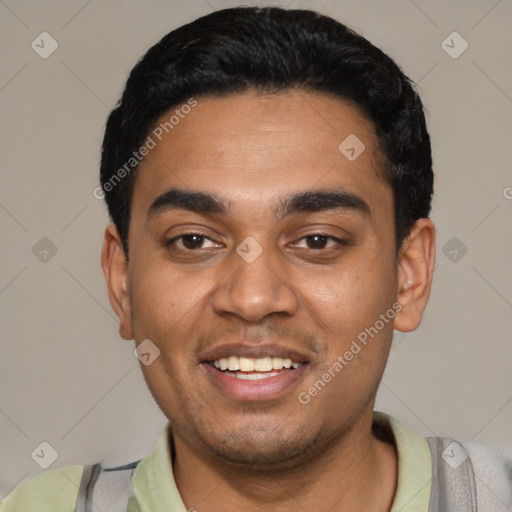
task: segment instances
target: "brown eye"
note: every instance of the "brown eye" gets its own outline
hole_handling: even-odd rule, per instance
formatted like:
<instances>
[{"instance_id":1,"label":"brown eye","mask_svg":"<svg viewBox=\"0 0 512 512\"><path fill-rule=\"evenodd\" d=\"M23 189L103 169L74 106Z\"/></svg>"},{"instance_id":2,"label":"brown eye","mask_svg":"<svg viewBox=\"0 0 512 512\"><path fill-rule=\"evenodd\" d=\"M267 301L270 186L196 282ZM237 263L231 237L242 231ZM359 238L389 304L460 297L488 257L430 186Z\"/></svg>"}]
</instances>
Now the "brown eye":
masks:
<instances>
[{"instance_id":1,"label":"brown eye","mask_svg":"<svg viewBox=\"0 0 512 512\"><path fill-rule=\"evenodd\" d=\"M185 233L175 237L165 242L165 246L170 250L175 251L198 251L204 249L211 249L219 247L220 245L207 236L199 233Z\"/></svg>"},{"instance_id":2,"label":"brown eye","mask_svg":"<svg viewBox=\"0 0 512 512\"><path fill-rule=\"evenodd\" d=\"M314 233L303 237L299 240L293 244L294 247L319 251L326 250L334 249L337 247L339 248L344 245L348 244L346 240L340 239L331 235L320 233Z\"/></svg>"},{"instance_id":3,"label":"brown eye","mask_svg":"<svg viewBox=\"0 0 512 512\"><path fill-rule=\"evenodd\" d=\"M204 242L205 238L204 236L195 234L187 234L189 235L184 235L181 237L183 246L187 249L191 250L201 248Z\"/></svg>"},{"instance_id":4,"label":"brown eye","mask_svg":"<svg viewBox=\"0 0 512 512\"><path fill-rule=\"evenodd\" d=\"M326 247L328 241L329 241L330 237L322 235L318 235L316 234L314 235L310 235L306 237L306 241L308 248L313 249L322 249Z\"/></svg>"}]
</instances>

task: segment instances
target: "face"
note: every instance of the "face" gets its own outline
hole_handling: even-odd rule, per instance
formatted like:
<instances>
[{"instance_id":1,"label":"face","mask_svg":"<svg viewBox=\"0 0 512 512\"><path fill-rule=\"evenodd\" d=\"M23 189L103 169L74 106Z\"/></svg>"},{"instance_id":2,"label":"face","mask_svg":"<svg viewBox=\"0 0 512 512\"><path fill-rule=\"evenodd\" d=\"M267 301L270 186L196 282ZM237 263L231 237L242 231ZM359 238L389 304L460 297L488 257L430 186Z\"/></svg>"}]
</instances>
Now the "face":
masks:
<instances>
[{"instance_id":1,"label":"face","mask_svg":"<svg viewBox=\"0 0 512 512\"><path fill-rule=\"evenodd\" d=\"M293 461L318 453L371 417L374 399L390 347L396 303L400 286L395 244L392 190L382 177L373 125L353 106L330 96L301 91L262 96L251 92L222 98L197 98L197 105L156 144L140 165L133 193L129 242L130 260L122 274L124 294L119 311L123 335L140 343L148 338L161 352L149 366L141 366L152 394L172 425L174 436L182 444L234 463L266 464ZM354 159L351 151L343 153L338 145L352 134L364 144L365 150Z\"/></svg>"}]
</instances>

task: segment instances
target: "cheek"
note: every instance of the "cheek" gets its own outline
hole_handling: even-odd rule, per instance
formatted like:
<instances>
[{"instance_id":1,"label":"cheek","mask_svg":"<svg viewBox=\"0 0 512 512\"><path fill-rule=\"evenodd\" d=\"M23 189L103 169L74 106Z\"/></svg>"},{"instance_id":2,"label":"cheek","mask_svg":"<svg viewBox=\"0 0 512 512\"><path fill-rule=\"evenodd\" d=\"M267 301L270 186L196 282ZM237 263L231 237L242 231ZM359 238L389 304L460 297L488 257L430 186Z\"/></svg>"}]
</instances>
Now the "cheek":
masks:
<instances>
[{"instance_id":1,"label":"cheek","mask_svg":"<svg viewBox=\"0 0 512 512\"><path fill-rule=\"evenodd\" d=\"M315 311L316 315L321 318L324 324L330 327L336 332L342 331L353 334L353 329L364 328L369 322L373 322L392 305L396 286L392 267L385 268L380 261L371 261L364 266L356 263L349 265L336 267L332 272L320 274L305 273L297 282L301 282L299 293L308 307ZM361 257L356 259L360 261L366 261Z\"/></svg>"},{"instance_id":2,"label":"cheek","mask_svg":"<svg viewBox=\"0 0 512 512\"><path fill-rule=\"evenodd\" d=\"M314 285L311 281L303 290L308 290L307 304L314 314L310 315L324 335L322 350L307 387L301 391L316 394L312 407L332 411L327 414L333 421L337 421L336 416L340 410L361 407L368 403L376 393L388 356L393 329L392 316L395 312L390 309L394 301L388 278L385 272L344 271L338 276ZM380 321L380 315L392 311L387 322ZM317 381L325 379L329 382L325 387Z\"/></svg>"},{"instance_id":3,"label":"cheek","mask_svg":"<svg viewBox=\"0 0 512 512\"><path fill-rule=\"evenodd\" d=\"M178 272L167 262L159 260L155 263L142 264L137 266L135 261L133 262L135 270L130 277L131 283L132 316L134 332L137 335L157 340L161 343L165 343L168 338L185 331L190 324L196 319L203 304L208 298L213 284L208 277L199 273L189 274Z\"/></svg>"}]
</instances>

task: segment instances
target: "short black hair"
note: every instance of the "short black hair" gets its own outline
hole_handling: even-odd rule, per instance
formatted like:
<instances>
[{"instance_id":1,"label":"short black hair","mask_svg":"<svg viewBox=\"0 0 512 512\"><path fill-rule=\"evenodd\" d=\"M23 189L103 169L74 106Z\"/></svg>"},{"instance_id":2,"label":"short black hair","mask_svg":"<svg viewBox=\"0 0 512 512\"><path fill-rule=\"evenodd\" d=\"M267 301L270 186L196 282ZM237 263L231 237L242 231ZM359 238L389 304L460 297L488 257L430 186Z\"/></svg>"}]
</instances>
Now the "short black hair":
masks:
<instances>
[{"instance_id":1,"label":"short black hair","mask_svg":"<svg viewBox=\"0 0 512 512\"><path fill-rule=\"evenodd\" d=\"M239 7L219 10L173 30L147 51L130 73L123 94L107 121L102 148L100 179L111 219L117 226L127 258L131 199L139 156L137 152L160 117L174 107L198 97L230 95L252 90L261 93L276 93L292 89L326 93L355 104L374 125L384 166L383 174L393 190L396 246L397 250L417 219L429 216L433 191L433 177L431 147L421 100L413 87L413 83L401 70L393 60L363 37L334 19L309 10L288 10L272 7Z\"/></svg>"}]
</instances>

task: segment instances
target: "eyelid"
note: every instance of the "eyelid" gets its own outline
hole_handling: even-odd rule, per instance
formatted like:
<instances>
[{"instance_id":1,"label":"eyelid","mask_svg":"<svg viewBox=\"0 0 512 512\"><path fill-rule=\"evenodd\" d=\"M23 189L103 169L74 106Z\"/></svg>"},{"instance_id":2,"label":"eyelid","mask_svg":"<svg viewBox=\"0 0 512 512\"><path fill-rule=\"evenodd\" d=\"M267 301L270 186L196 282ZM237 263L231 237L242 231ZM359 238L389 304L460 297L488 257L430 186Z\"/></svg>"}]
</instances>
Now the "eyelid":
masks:
<instances>
[{"instance_id":1,"label":"eyelid","mask_svg":"<svg viewBox=\"0 0 512 512\"><path fill-rule=\"evenodd\" d=\"M217 247L222 247L223 243L218 241L219 236L213 237L209 234L199 228L188 227L189 228L173 237L165 237L163 243L165 247L169 247L173 245L178 250L190 252L196 252L205 249L211 249ZM350 236L348 238L341 238L334 235L326 229L319 226L315 229L314 227L310 226L311 231L306 231L299 237L294 239L288 246L311 250L316 250L308 247L298 247L301 243L310 237L318 236L327 238L328 246L322 249L315 249L318 251L325 251L333 248L337 245L337 247L351 245ZM191 249L177 245L176 242L183 239L186 236L191 236L196 235L213 244L209 247L200 247L196 249Z\"/></svg>"},{"instance_id":2,"label":"eyelid","mask_svg":"<svg viewBox=\"0 0 512 512\"><path fill-rule=\"evenodd\" d=\"M349 241L345 239L342 239L333 235L321 232L312 232L297 239L293 242L292 243L293 246L297 245L297 243L302 241L310 237L315 236L319 236L327 238L330 241L332 241L341 246L350 244L349 243ZM319 249L317 250L321 250L323 249Z\"/></svg>"},{"instance_id":3,"label":"eyelid","mask_svg":"<svg viewBox=\"0 0 512 512\"><path fill-rule=\"evenodd\" d=\"M221 245L211 237L202 232L196 231L198 232L192 231L186 231L164 241L164 246L168 247L176 243L179 239L183 239L183 237L193 235L199 236L206 240L207 240L217 245ZM180 250L187 251L193 251L193 249L189 249L184 247L179 247ZM196 250L204 249L202 247Z\"/></svg>"}]
</instances>

